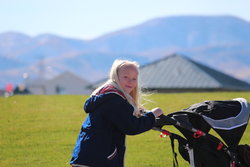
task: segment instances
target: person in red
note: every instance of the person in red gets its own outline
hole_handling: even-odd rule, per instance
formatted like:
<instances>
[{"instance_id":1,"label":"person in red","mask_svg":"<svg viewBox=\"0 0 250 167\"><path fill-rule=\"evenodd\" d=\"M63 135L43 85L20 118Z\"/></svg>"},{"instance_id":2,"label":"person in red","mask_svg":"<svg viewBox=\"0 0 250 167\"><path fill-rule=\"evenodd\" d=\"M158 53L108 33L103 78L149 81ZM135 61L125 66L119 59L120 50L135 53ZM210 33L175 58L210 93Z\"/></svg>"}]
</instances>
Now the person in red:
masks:
<instances>
[{"instance_id":1,"label":"person in red","mask_svg":"<svg viewBox=\"0 0 250 167\"><path fill-rule=\"evenodd\" d=\"M13 94L13 84L9 83L8 83L5 88L5 92L7 97L10 96L14 95Z\"/></svg>"},{"instance_id":2,"label":"person in red","mask_svg":"<svg viewBox=\"0 0 250 167\"><path fill-rule=\"evenodd\" d=\"M85 112L88 114L82 126L72 154L72 157L69 164L74 167L124 167L124 158L126 147L125 141L126 135L136 135L148 131L154 127L156 118L163 114L163 111L158 107L146 112L142 112L142 107L140 103L140 88L138 84L139 66L136 62L124 60L115 60L111 68L109 80L93 92L90 98L85 101L84 108Z\"/></svg>"}]
</instances>

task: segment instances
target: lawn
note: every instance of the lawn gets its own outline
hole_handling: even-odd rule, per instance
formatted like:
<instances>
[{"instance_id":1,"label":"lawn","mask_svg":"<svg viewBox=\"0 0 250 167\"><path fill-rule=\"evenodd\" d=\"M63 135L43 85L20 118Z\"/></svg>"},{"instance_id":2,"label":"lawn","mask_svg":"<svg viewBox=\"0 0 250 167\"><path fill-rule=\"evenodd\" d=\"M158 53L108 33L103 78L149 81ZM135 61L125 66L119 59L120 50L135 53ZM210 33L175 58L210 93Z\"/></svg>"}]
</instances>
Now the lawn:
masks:
<instances>
[{"instance_id":1,"label":"lawn","mask_svg":"<svg viewBox=\"0 0 250 167\"><path fill-rule=\"evenodd\" d=\"M64 167L69 166L69 161L71 157L71 153L82 123L86 115L82 109L83 104L87 96L67 95L53 95L49 96L41 95L28 95L26 96L15 96L7 98L0 97L0 166L17 167L28 167L32 166L39 167ZM143 134L135 136L128 136L127 140L126 167L161 167L172 166L172 152L170 146L170 142L169 138L160 138L158 132L152 130ZM154 94L146 97L145 106L148 109L159 106L164 110L165 114L177 111L187 107L192 104L207 100L226 100L238 97L242 97L250 101L250 92L216 92L211 93L188 93ZM240 143L250 144L250 128L248 124L247 129ZM189 166L179 155L179 162L180 166ZM172 132L179 133L176 129L171 126L165 126L165 128Z\"/></svg>"}]
</instances>

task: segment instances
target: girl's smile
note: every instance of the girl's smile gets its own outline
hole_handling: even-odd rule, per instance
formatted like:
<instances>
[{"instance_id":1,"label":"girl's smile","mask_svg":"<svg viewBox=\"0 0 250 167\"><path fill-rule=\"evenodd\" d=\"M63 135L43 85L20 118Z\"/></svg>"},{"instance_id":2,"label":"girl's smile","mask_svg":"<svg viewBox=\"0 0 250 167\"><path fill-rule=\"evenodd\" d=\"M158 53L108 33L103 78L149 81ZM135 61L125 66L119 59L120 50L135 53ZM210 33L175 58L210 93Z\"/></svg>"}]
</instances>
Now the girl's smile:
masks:
<instances>
[{"instance_id":1,"label":"girl's smile","mask_svg":"<svg viewBox=\"0 0 250 167\"><path fill-rule=\"evenodd\" d=\"M118 80L119 78L120 85L125 92L129 94L135 89L137 85L138 73L138 72L135 66L131 65L125 65L121 67L118 71Z\"/></svg>"}]
</instances>

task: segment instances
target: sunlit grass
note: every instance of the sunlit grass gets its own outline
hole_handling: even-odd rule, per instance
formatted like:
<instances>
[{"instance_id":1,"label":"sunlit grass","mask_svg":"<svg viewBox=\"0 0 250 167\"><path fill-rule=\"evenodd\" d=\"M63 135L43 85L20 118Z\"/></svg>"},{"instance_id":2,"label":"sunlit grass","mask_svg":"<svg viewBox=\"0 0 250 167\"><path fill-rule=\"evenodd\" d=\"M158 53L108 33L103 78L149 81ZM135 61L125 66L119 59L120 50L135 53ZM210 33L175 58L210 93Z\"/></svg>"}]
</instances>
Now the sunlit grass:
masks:
<instances>
[{"instance_id":1,"label":"sunlit grass","mask_svg":"<svg viewBox=\"0 0 250 167\"><path fill-rule=\"evenodd\" d=\"M60 167L69 166L69 161L71 157L71 153L73 148L82 123L86 115L82 109L83 104L87 96L60 95L61 96L42 96L29 95L27 96L15 96L7 98L0 97L0 166L17 167L25 167L29 166L44 167ZM135 136L128 136L127 140L126 167L159 167L172 166L172 153L169 138L160 138L158 132L152 130L143 134ZM192 104L207 100L226 100L238 97L243 97L250 101L250 92L218 92L216 93L190 93L154 94L148 97L152 102L146 103L145 107L149 109L159 106L164 110L165 114L177 111L187 107ZM242 139L241 143L245 143L250 144L250 129L249 125ZM179 166L190 166L179 155ZM166 126L165 128L172 132L179 133L173 126Z\"/></svg>"}]
</instances>

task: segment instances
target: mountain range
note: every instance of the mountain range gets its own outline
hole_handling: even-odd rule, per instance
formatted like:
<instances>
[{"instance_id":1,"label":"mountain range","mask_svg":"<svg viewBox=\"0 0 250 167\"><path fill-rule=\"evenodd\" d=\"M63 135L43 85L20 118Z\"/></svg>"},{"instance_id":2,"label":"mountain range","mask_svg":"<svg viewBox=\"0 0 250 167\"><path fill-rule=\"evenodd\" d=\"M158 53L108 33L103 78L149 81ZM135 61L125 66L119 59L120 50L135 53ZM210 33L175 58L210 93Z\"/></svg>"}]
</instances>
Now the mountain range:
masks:
<instances>
[{"instance_id":1,"label":"mountain range","mask_svg":"<svg viewBox=\"0 0 250 167\"><path fill-rule=\"evenodd\" d=\"M143 65L172 54L179 54L190 58L205 65L209 66L218 70L245 81L250 82L250 22L241 19L233 16L175 16L171 17L156 18L135 26L122 29L99 37L91 40L84 40L58 36L51 34L43 34L33 37L17 32L5 32L0 34L0 88L4 87L5 84L9 82L16 84L24 82L23 74L29 74L29 79L44 78L51 78L65 71L70 71L91 82L94 82L107 76L110 67L115 59L128 59L136 61Z\"/></svg>"}]
</instances>

